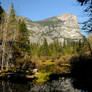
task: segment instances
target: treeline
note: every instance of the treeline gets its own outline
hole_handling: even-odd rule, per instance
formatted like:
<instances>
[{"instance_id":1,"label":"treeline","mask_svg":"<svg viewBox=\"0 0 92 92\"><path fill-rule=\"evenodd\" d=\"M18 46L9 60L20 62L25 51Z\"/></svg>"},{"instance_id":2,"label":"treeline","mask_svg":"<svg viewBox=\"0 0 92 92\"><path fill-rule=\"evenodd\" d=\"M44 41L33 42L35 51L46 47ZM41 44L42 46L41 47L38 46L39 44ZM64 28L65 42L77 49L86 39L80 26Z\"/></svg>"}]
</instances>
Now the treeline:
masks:
<instances>
[{"instance_id":1,"label":"treeline","mask_svg":"<svg viewBox=\"0 0 92 92\"><path fill-rule=\"evenodd\" d=\"M30 58L30 46L29 35L29 31L28 31L25 23L24 20L19 19L19 21L16 17L16 16L13 4L11 6L10 12L8 15L1 6L0 4L0 41L1 47L0 49L2 53L1 53L0 57L1 69L3 70L5 66L9 67L16 66L18 65L20 68L19 64L20 65L22 66L20 67L25 66L27 61L27 63L32 61L28 58Z\"/></svg>"},{"instance_id":2,"label":"treeline","mask_svg":"<svg viewBox=\"0 0 92 92\"><path fill-rule=\"evenodd\" d=\"M50 44L49 45L46 39L47 38L44 38L43 43L42 45L38 44L35 43L31 44L31 55L34 56L40 57L43 56L56 56L61 55L72 54L70 55L75 54L76 54L81 50L79 49L82 43L81 41L77 42L72 41L71 43L66 44L65 39L63 43L59 42L58 39L54 40L54 42Z\"/></svg>"},{"instance_id":3,"label":"treeline","mask_svg":"<svg viewBox=\"0 0 92 92\"><path fill-rule=\"evenodd\" d=\"M64 40L63 44L58 41L58 39L54 40L54 42L50 44L49 45L45 37L43 40L43 44L30 43L29 37L30 35L30 33L27 28L25 21L22 19L17 19L14 8L13 4L12 4L10 9L10 13L8 14L5 12L1 5L0 6L0 50L1 54L0 55L0 59L1 69L3 70L5 66L8 69L13 67L17 67L21 68L25 67L26 68L30 67L34 68L33 65L35 66L31 60L31 57L36 57L40 58L42 56L47 56L52 57L59 56L63 55L70 54L70 55L79 53L81 48L82 48L82 45L81 40L77 42L71 41L68 39L68 40ZM65 42L67 41L67 43Z\"/></svg>"}]
</instances>

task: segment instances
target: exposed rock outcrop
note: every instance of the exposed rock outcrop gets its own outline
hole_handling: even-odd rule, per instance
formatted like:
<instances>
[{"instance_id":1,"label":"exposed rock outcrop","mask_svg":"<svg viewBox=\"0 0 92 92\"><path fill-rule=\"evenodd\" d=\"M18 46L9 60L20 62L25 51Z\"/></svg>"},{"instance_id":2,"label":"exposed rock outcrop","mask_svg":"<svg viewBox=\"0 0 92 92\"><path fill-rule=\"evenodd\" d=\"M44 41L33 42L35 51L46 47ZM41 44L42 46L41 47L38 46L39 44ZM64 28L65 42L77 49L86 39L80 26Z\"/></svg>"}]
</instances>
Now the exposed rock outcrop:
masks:
<instances>
[{"instance_id":1,"label":"exposed rock outcrop","mask_svg":"<svg viewBox=\"0 0 92 92\"><path fill-rule=\"evenodd\" d=\"M44 38L46 38L48 42L48 43L52 43L55 39L57 39L61 42L63 43L64 40L70 40L77 41L81 39L83 39L83 35L80 33L80 29L78 24L78 20L76 16L75 15L66 13L67 14L65 14L58 16L50 18L40 21L32 21L24 17L20 17L23 19L24 19L27 25L27 27L30 32L30 42L33 43L42 43Z\"/></svg>"}]
</instances>

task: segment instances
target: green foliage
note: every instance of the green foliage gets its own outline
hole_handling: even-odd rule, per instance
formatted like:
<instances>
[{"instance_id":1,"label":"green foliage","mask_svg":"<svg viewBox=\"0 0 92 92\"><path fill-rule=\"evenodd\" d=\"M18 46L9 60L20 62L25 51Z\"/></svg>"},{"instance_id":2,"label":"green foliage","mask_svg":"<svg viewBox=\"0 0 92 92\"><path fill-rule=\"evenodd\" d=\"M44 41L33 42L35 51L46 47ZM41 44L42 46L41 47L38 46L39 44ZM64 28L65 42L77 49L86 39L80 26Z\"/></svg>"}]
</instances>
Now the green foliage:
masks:
<instances>
[{"instance_id":1,"label":"green foliage","mask_svg":"<svg viewBox=\"0 0 92 92\"><path fill-rule=\"evenodd\" d=\"M4 11L2 7L0 2L0 16Z\"/></svg>"},{"instance_id":2,"label":"green foliage","mask_svg":"<svg viewBox=\"0 0 92 92\"><path fill-rule=\"evenodd\" d=\"M10 14L9 18L10 22L14 22L15 20L15 16L16 16L13 3L11 5Z\"/></svg>"},{"instance_id":3,"label":"green foliage","mask_svg":"<svg viewBox=\"0 0 92 92\"><path fill-rule=\"evenodd\" d=\"M56 56L60 53L62 52L62 48L61 43L60 44L57 38L56 40L53 40L55 41L51 44L49 46L51 56Z\"/></svg>"},{"instance_id":4,"label":"green foliage","mask_svg":"<svg viewBox=\"0 0 92 92\"><path fill-rule=\"evenodd\" d=\"M11 41L12 39L12 41L16 40L17 32L18 34L17 29L17 23L16 16L13 4L11 6L9 17L7 17L7 26L8 24L7 33L7 39Z\"/></svg>"},{"instance_id":5,"label":"green foliage","mask_svg":"<svg viewBox=\"0 0 92 92\"><path fill-rule=\"evenodd\" d=\"M37 72L40 74L36 76L38 77L37 82L38 83L43 83L49 80L49 77L50 73L45 73Z\"/></svg>"},{"instance_id":6,"label":"green foliage","mask_svg":"<svg viewBox=\"0 0 92 92\"><path fill-rule=\"evenodd\" d=\"M32 56L39 56L37 57L46 56L52 56L50 57L55 56L70 54L70 55L79 53L80 47L81 46L82 48L81 44L83 43L78 42L70 41L72 42L67 42L67 45L66 42L68 40L64 41L63 46L62 43L59 42L58 39L54 40L54 42L50 44L48 44L46 38L45 38L42 45L38 44L33 43L35 44L31 44L31 48Z\"/></svg>"},{"instance_id":7,"label":"green foliage","mask_svg":"<svg viewBox=\"0 0 92 92\"><path fill-rule=\"evenodd\" d=\"M42 44L35 44L37 43L30 44L30 42L29 38L30 34L28 30L24 20L18 20L17 21L16 16L13 4L12 3L10 13L8 19L8 21L7 26L8 24L7 30L6 28L7 33L6 37L8 45L7 44L7 48L8 46L11 53L11 57L12 56L11 60L15 66L22 67L27 67L29 63L30 66L31 64L31 56L39 57L43 56L41 57L55 57L56 59L62 55L69 54L74 54L80 51L81 43L79 42L80 43L75 43L69 39L65 39L63 45L59 42L57 38L55 38L54 42L50 44L48 44L47 40L45 37ZM49 28L49 30L54 31L54 28L54 27L58 25L56 24L60 22L64 23L63 22L58 20L54 18L50 19L52 20L48 19L50 21L46 21L48 20L37 22L40 24L42 24L46 26L46 25L50 25ZM46 72L49 71L51 71L53 69L52 66L46 66L48 67L44 67L46 68ZM0 12L0 18L1 16L1 15L3 11L3 10L1 6L0 5L0 9L2 9ZM53 27L53 29L50 29L50 26ZM59 70L60 70L59 67L54 67L57 68Z\"/></svg>"},{"instance_id":8,"label":"green foliage","mask_svg":"<svg viewBox=\"0 0 92 92\"><path fill-rule=\"evenodd\" d=\"M3 20L4 14L5 12L1 5L0 3L0 25Z\"/></svg>"},{"instance_id":9,"label":"green foliage","mask_svg":"<svg viewBox=\"0 0 92 92\"><path fill-rule=\"evenodd\" d=\"M85 36L83 42L80 42L79 45L78 50L79 54L84 55L86 54L92 56L92 36L88 36L88 38L85 38Z\"/></svg>"},{"instance_id":10,"label":"green foliage","mask_svg":"<svg viewBox=\"0 0 92 92\"><path fill-rule=\"evenodd\" d=\"M38 56L39 58L41 53L40 50L40 45L35 43L32 44L32 42L30 46L31 48L31 54L32 56L36 56L37 57Z\"/></svg>"},{"instance_id":11,"label":"green foliage","mask_svg":"<svg viewBox=\"0 0 92 92\"><path fill-rule=\"evenodd\" d=\"M29 35L29 31L27 29L26 25L24 21L19 20L18 25L18 34L16 42L19 48L21 48L22 51L30 53L30 46Z\"/></svg>"},{"instance_id":12,"label":"green foliage","mask_svg":"<svg viewBox=\"0 0 92 92\"><path fill-rule=\"evenodd\" d=\"M27 30L25 22L23 20L19 20L19 22L18 22L18 35L17 35L17 38L14 44L14 47L13 48L14 48L14 52L13 55L14 55L15 64L19 65L19 66L21 66L21 67L26 66L26 65L28 62L31 62L31 58L30 59L27 58L30 56L31 52L30 52L31 50L30 50L29 33L28 30ZM29 61L28 61L29 60Z\"/></svg>"},{"instance_id":13,"label":"green foliage","mask_svg":"<svg viewBox=\"0 0 92 92\"><path fill-rule=\"evenodd\" d=\"M53 17L52 18L41 21L35 21L35 23L38 23L44 26L54 27L58 25L57 24L61 23L65 23L63 21L56 19L58 18Z\"/></svg>"},{"instance_id":14,"label":"green foliage","mask_svg":"<svg viewBox=\"0 0 92 92\"><path fill-rule=\"evenodd\" d=\"M50 56L49 48L46 38L44 38L43 44L39 47L38 54L38 56Z\"/></svg>"},{"instance_id":15,"label":"green foliage","mask_svg":"<svg viewBox=\"0 0 92 92\"><path fill-rule=\"evenodd\" d=\"M45 56L49 56L49 49L48 44L46 39L45 37L43 42L42 49L42 55Z\"/></svg>"}]
</instances>

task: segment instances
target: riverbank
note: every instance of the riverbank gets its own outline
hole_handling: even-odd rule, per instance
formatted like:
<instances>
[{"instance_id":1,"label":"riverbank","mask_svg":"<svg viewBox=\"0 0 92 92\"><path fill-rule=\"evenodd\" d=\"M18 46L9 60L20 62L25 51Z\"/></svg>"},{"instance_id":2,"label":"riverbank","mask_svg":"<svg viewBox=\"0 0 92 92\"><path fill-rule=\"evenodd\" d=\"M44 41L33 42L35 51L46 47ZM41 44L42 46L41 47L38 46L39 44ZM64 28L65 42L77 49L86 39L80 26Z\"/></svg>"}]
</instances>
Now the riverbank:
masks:
<instances>
[{"instance_id":1,"label":"riverbank","mask_svg":"<svg viewBox=\"0 0 92 92\"><path fill-rule=\"evenodd\" d=\"M58 74L60 73L57 74L49 72L44 72L46 73L39 72L36 74L29 75L24 73L18 73L12 72L8 72L6 73L4 72L0 74L0 80L17 80L21 81L28 80L28 81L32 80L30 81L35 80L37 84L38 83L44 83L52 79L56 77L57 75L57 77L64 76L70 76L70 73L64 73ZM53 78L52 78L52 77L53 77Z\"/></svg>"},{"instance_id":2,"label":"riverbank","mask_svg":"<svg viewBox=\"0 0 92 92\"><path fill-rule=\"evenodd\" d=\"M60 74L44 73L39 72L37 75L29 75L25 74L27 75L22 74L12 73L4 73L0 74L0 80L4 80L17 81L34 81L35 79L35 83L40 84L42 84L48 81L54 80L59 78L60 77L70 77L71 74L70 73Z\"/></svg>"},{"instance_id":3,"label":"riverbank","mask_svg":"<svg viewBox=\"0 0 92 92\"><path fill-rule=\"evenodd\" d=\"M53 74L66 74L66 75L70 73L70 64L69 60L71 59L71 55L65 55L67 56L63 56L51 57L53 58L49 57L39 57L41 58L34 57L36 58L32 57L31 59L32 63L35 63L35 68L31 69L29 66L29 68L25 70L24 68L24 71L22 67L22 69L13 67L13 68L9 70L5 70L2 72L0 72L0 79L9 79L16 78L20 78L31 79L29 80L34 79L36 79L36 82L39 83L43 83L49 80L50 78L49 76Z\"/></svg>"}]
</instances>

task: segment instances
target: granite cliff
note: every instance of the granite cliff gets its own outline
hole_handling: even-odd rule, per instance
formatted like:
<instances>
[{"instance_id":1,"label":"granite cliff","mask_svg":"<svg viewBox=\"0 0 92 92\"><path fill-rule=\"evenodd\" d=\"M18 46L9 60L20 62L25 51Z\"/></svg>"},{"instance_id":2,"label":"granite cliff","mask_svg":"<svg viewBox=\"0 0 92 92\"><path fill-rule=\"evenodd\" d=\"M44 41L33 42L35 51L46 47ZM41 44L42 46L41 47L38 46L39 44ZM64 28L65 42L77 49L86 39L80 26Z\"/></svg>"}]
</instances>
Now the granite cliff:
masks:
<instances>
[{"instance_id":1,"label":"granite cliff","mask_svg":"<svg viewBox=\"0 0 92 92\"><path fill-rule=\"evenodd\" d=\"M32 21L24 17L20 17L23 19L24 19L27 25L27 27L30 32L30 42L33 43L42 43L44 38L46 38L49 44L51 43L56 39L57 39L62 43L65 41L63 40L69 41L67 40L80 41L78 40L83 39L83 35L81 34L80 29L78 24L78 20L76 16L72 14L66 13L67 14L63 14L59 16L53 17L40 21Z\"/></svg>"}]
</instances>

